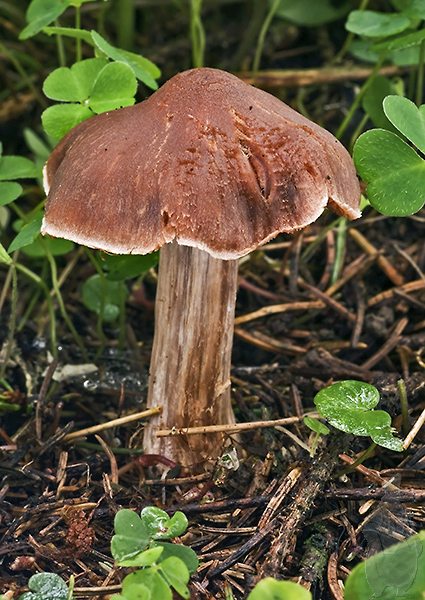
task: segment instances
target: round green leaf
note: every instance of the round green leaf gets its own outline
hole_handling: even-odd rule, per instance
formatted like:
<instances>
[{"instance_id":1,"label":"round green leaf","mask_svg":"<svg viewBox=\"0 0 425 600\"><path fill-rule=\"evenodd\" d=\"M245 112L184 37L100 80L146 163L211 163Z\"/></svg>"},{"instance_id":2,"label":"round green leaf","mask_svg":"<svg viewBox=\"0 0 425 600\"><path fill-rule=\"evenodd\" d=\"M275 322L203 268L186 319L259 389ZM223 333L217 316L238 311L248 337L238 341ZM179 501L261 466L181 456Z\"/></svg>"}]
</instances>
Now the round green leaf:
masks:
<instances>
[{"instance_id":1,"label":"round green leaf","mask_svg":"<svg viewBox=\"0 0 425 600\"><path fill-rule=\"evenodd\" d=\"M165 539L171 539L182 534L187 528L188 522L186 516L180 511L176 511L176 512L171 519L166 512L154 506L148 506L143 509L140 516L148 531L151 538L156 540Z\"/></svg>"},{"instance_id":2,"label":"round green leaf","mask_svg":"<svg viewBox=\"0 0 425 600\"><path fill-rule=\"evenodd\" d=\"M396 34L402 32L410 26L410 20L408 17L398 13L383 13L367 10L355 10L350 12L345 26L347 30L358 35L369 37L382 37Z\"/></svg>"},{"instance_id":3,"label":"round green leaf","mask_svg":"<svg viewBox=\"0 0 425 600\"><path fill-rule=\"evenodd\" d=\"M146 587L150 592L152 600L172 600L172 593L169 587L161 575L155 570L151 568L144 568L146 569L141 569L134 572L125 577L122 586L122 595L127 599L127 590L132 588L130 586L139 585Z\"/></svg>"},{"instance_id":4,"label":"round green leaf","mask_svg":"<svg viewBox=\"0 0 425 600\"><path fill-rule=\"evenodd\" d=\"M151 600L152 596L149 590L145 585L139 584L133 584L126 586L125 595L113 595L110 600Z\"/></svg>"},{"instance_id":5,"label":"round green leaf","mask_svg":"<svg viewBox=\"0 0 425 600\"><path fill-rule=\"evenodd\" d=\"M330 0L314 0L314 3L310 0L298 0L295 2L292 0L282 0L276 13L277 16L283 19L291 21L304 26L318 26L343 17L349 10L351 6L351 1L343 0L337 3Z\"/></svg>"},{"instance_id":6,"label":"round green leaf","mask_svg":"<svg viewBox=\"0 0 425 600\"><path fill-rule=\"evenodd\" d=\"M416 18L425 19L425 4L424 0L410 0L407 4L403 9L403 14L412 17Z\"/></svg>"},{"instance_id":7,"label":"round green leaf","mask_svg":"<svg viewBox=\"0 0 425 600\"><path fill-rule=\"evenodd\" d=\"M116 63L108 63L99 74L93 86L88 103L91 109L97 113L100 113L126 106L134 104L137 87L137 82L133 72L130 67L122 63L114 62Z\"/></svg>"},{"instance_id":8,"label":"round green leaf","mask_svg":"<svg viewBox=\"0 0 425 600\"><path fill-rule=\"evenodd\" d=\"M344 593L344 600L353 600L373 598L382 598L386 600L423 600L425 587L425 530L411 537L402 543L396 544L369 558L355 567L350 574L346 582Z\"/></svg>"},{"instance_id":9,"label":"round green leaf","mask_svg":"<svg viewBox=\"0 0 425 600\"><path fill-rule=\"evenodd\" d=\"M19 35L19 39L26 39L38 33L44 27L48 25L62 14L70 4L67 0L32 0L29 5L26 15L27 20L29 24L24 29Z\"/></svg>"},{"instance_id":10,"label":"round green leaf","mask_svg":"<svg viewBox=\"0 0 425 600\"><path fill-rule=\"evenodd\" d=\"M396 128L406 137L423 153L425 153L425 105L418 107L410 100L400 96L392 95L385 98L383 102L383 108L386 115Z\"/></svg>"},{"instance_id":11,"label":"round green leaf","mask_svg":"<svg viewBox=\"0 0 425 600\"><path fill-rule=\"evenodd\" d=\"M120 561L120 566L131 567L149 567L155 564L158 560L164 549L158 546L143 551L135 555L134 557L125 559L124 561Z\"/></svg>"},{"instance_id":12,"label":"round green leaf","mask_svg":"<svg viewBox=\"0 0 425 600\"><path fill-rule=\"evenodd\" d=\"M199 561L197 555L192 549L187 546L180 544L171 543L163 542L152 542L156 546L160 546L164 549L161 555L160 554L159 562L161 562L172 556L176 557L183 561L189 572L192 576L197 570L199 565Z\"/></svg>"},{"instance_id":13,"label":"round green leaf","mask_svg":"<svg viewBox=\"0 0 425 600\"><path fill-rule=\"evenodd\" d=\"M392 216L406 216L417 212L425 202L425 163L417 153L397 135L391 132L379 129L364 132L358 139L353 149L353 157L358 173L367 184L368 199L373 207L381 213Z\"/></svg>"},{"instance_id":14,"label":"round green leaf","mask_svg":"<svg viewBox=\"0 0 425 600\"><path fill-rule=\"evenodd\" d=\"M15 182L0 182L0 206L4 206L11 202L19 197L22 192L22 186Z\"/></svg>"},{"instance_id":15,"label":"round green leaf","mask_svg":"<svg viewBox=\"0 0 425 600\"><path fill-rule=\"evenodd\" d=\"M45 80L43 86L43 90L46 96L54 100L72 102L82 102L88 98L92 89L94 83L99 74L108 63L107 59L99 58L93 58L75 63L71 68L61 67L53 71Z\"/></svg>"},{"instance_id":16,"label":"round green leaf","mask_svg":"<svg viewBox=\"0 0 425 600\"><path fill-rule=\"evenodd\" d=\"M115 515L114 524L115 534L112 538L111 543L111 552L115 560L120 564L124 564L127 559L132 559L145 550L149 542L148 532L144 524L136 513L128 509L122 509Z\"/></svg>"},{"instance_id":17,"label":"round green leaf","mask_svg":"<svg viewBox=\"0 0 425 600\"><path fill-rule=\"evenodd\" d=\"M304 420L305 425L311 430L316 433L327 435L330 431L328 427L322 423L317 419L311 417L305 416L303 420Z\"/></svg>"},{"instance_id":18,"label":"round green leaf","mask_svg":"<svg viewBox=\"0 0 425 600\"><path fill-rule=\"evenodd\" d=\"M102 261L106 267L108 272L107 276L108 280L116 281L134 278L149 270L157 264L159 259L159 251L144 255L112 255L104 253L101 254Z\"/></svg>"},{"instance_id":19,"label":"round green leaf","mask_svg":"<svg viewBox=\"0 0 425 600\"><path fill-rule=\"evenodd\" d=\"M0 181L24 178L35 178L41 176L41 170L29 159L19 156L2 156L0 163Z\"/></svg>"},{"instance_id":20,"label":"round green leaf","mask_svg":"<svg viewBox=\"0 0 425 600\"><path fill-rule=\"evenodd\" d=\"M50 573L38 573L30 577L28 584L31 591L26 593L21 596L21 600L67 600L68 596L68 587L58 574Z\"/></svg>"},{"instance_id":21,"label":"round green leaf","mask_svg":"<svg viewBox=\"0 0 425 600\"><path fill-rule=\"evenodd\" d=\"M179 595L186 599L190 598L190 592L187 586L190 576L187 568L183 561L176 557L169 557L160 563L160 570L163 576L169 585L174 588Z\"/></svg>"},{"instance_id":22,"label":"round green leaf","mask_svg":"<svg viewBox=\"0 0 425 600\"><path fill-rule=\"evenodd\" d=\"M93 112L87 107L77 104L59 104L47 108L42 114L42 123L46 132L54 138L59 140L75 126L81 122L93 116Z\"/></svg>"},{"instance_id":23,"label":"round green leaf","mask_svg":"<svg viewBox=\"0 0 425 600\"><path fill-rule=\"evenodd\" d=\"M379 392L375 387L369 384L353 380L346 380L332 385L318 392L314 398L314 402L320 414L333 426L342 431L362 436L369 436L378 444L396 451L402 451L403 447L400 441L393 437L390 416L384 411L379 410L375 411L373 409L379 401Z\"/></svg>"},{"instance_id":24,"label":"round green leaf","mask_svg":"<svg viewBox=\"0 0 425 600\"><path fill-rule=\"evenodd\" d=\"M43 216L41 212L38 212L30 223L23 225L19 232L9 246L8 251L10 253L16 250L33 243L37 235L39 235Z\"/></svg>"},{"instance_id":25,"label":"round green leaf","mask_svg":"<svg viewBox=\"0 0 425 600\"><path fill-rule=\"evenodd\" d=\"M249 595L247 600L312 600L312 596L310 592L298 584L290 581L279 581L269 577L258 582L258 583Z\"/></svg>"},{"instance_id":26,"label":"round green leaf","mask_svg":"<svg viewBox=\"0 0 425 600\"><path fill-rule=\"evenodd\" d=\"M61 256L66 254L74 248L74 243L68 240L57 238L44 237L44 243L48 248L53 256ZM22 248L22 252L27 256L33 258L45 257L46 253L44 248L37 237L32 244L30 244Z\"/></svg>"},{"instance_id":27,"label":"round green leaf","mask_svg":"<svg viewBox=\"0 0 425 600\"><path fill-rule=\"evenodd\" d=\"M385 114L383 108L383 101L388 96L396 93L395 88L392 83L388 78L378 74L373 80L365 92L362 103L363 109L367 112L375 127L384 129L395 132L397 131Z\"/></svg>"},{"instance_id":28,"label":"round green leaf","mask_svg":"<svg viewBox=\"0 0 425 600\"><path fill-rule=\"evenodd\" d=\"M120 281L111 281L101 278L100 274L95 274L85 281L82 288L82 296L84 304L88 309L100 314L103 298L103 320L108 321L113 321L118 317L120 312L119 299L122 294L128 295L128 291L124 283Z\"/></svg>"}]
</instances>

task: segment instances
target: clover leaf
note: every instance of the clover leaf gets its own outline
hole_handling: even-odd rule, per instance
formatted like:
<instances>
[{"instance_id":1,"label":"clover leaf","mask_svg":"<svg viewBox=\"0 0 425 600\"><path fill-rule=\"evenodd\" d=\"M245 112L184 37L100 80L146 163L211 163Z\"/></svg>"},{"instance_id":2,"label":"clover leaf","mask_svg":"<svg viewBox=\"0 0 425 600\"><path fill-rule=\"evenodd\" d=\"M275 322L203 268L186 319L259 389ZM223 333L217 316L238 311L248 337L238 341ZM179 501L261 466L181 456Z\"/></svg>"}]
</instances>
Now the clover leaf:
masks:
<instances>
[{"instance_id":1,"label":"clover leaf","mask_svg":"<svg viewBox=\"0 0 425 600\"><path fill-rule=\"evenodd\" d=\"M114 522L115 534L112 538L111 543L111 552L115 560L122 566L127 566L127 560L131 560L133 567L133 560L141 554L147 547L149 543L149 536L148 531L144 523L134 511L127 509L121 509L115 516Z\"/></svg>"},{"instance_id":2,"label":"clover leaf","mask_svg":"<svg viewBox=\"0 0 425 600\"><path fill-rule=\"evenodd\" d=\"M32 161L24 157L18 156L2 156L2 145L0 142L0 206L5 206L20 196L22 192L22 186L18 183L11 180L27 178L35 178L39 176L41 172Z\"/></svg>"},{"instance_id":3,"label":"clover leaf","mask_svg":"<svg viewBox=\"0 0 425 600\"><path fill-rule=\"evenodd\" d=\"M42 211L38 211L33 217L30 222L26 224L22 224L22 227L19 232L13 240L10 245L7 251L10 253L25 246L28 246L34 242L35 238L39 235L42 221L43 215Z\"/></svg>"},{"instance_id":4,"label":"clover leaf","mask_svg":"<svg viewBox=\"0 0 425 600\"><path fill-rule=\"evenodd\" d=\"M114 594L109 600L151 600L152 596L150 591L145 585L136 583L126 586L125 592L125 596L121 594Z\"/></svg>"},{"instance_id":5,"label":"clover leaf","mask_svg":"<svg viewBox=\"0 0 425 600\"><path fill-rule=\"evenodd\" d=\"M382 129L375 129L366 132L359 137L353 149L353 159L360 177L367 183L367 193L370 204L377 210L383 214L391 216L406 216L417 212L425 204L425 162L411 147L396 134Z\"/></svg>"},{"instance_id":6,"label":"clover leaf","mask_svg":"<svg viewBox=\"0 0 425 600\"><path fill-rule=\"evenodd\" d=\"M52 573L38 573L30 577L28 584L31 591L24 593L20 598L20 600L69 600L69 591L68 587L59 575Z\"/></svg>"},{"instance_id":7,"label":"clover leaf","mask_svg":"<svg viewBox=\"0 0 425 600\"><path fill-rule=\"evenodd\" d=\"M160 571L169 586L173 587L179 595L186 599L190 598L190 592L187 586L190 577L188 569L183 561L176 557L170 557L159 564Z\"/></svg>"},{"instance_id":8,"label":"clover leaf","mask_svg":"<svg viewBox=\"0 0 425 600\"><path fill-rule=\"evenodd\" d=\"M387 412L380 410L373 410L378 403L380 398L378 390L373 385L353 380L347 380L333 384L317 393L314 400L317 409L327 422L339 430L361 436L370 436L375 443L394 451L403 451L402 442L393 436L390 416Z\"/></svg>"},{"instance_id":9,"label":"clover leaf","mask_svg":"<svg viewBox=\"0 0 425 600\"><path fill-rule=\"evenodd\" d=\"M102 316L103 320L110 322L115 320L120 315L120 298L128 297L128 289L123 281L110 281L96 274L87 279L84 283L82 289L82 297L85 307L99 315L103 306L103 311Z\"/></svg>"},{"instance_id":10,"label":"clover leaf","mask_svg":"<svg viewBox=\"0 0 425 600\"><path fill-rule=\"evenodd\" d=\"M418 108L410 99L395 95L389 95L383 101L383 108L387 117L400 132L408 139L423 153L425 153L425 104Z\"/></svg>"},{"instance_id":11,"label":"clover leaf","mask_svg":"<svg viewBox=\"0 0 425 600\"><path fill-rule=\"evenodd\" d=\"M22 31L19 36L19 39L26 39L36 34L42 30L42 28L48 25L56 19L70 6L71 2L70 0L32 0L26 12L26 17L28 24Z\"/></svg>"},{"instance_id":12,"label":"clover leaf","mask_svg":"<svg viewBox=\"0 0 425 600\"><path fill-rule=\"evenodd\" d=\"M153 542L152 546L155 547L159 546L162 547L163 551L160 556L159 560L161 563L170 557L175 557L180 559L186 566L191 576L197 571L199 564L198 558L193 549L181 544L162 542Z\"/></svg>"},{"instance_id":13,"label":"clover leaf","mask_svg":"<svg viewBox=\"0 0 425 600\"><path fill-rule=\"evenodd\" d=\"M382 213L391 216L406 216L414 213L421 209L425 202L425 162L409 144L396 134L379 129L368 131L360 136L354 147L353 156L357 171L367 184L368 198L372 206ZM386 117L398 131L423 153L425 152L425 105L418 107L408 99L397 95L389 95L383 101L383 109Z\"/></svg>"},{"instance_id":14,"label":"clover leaf","mask_svg":"<svg viewBox=\"0 0 425 600\"><path fill-rule=\"evenodd\" d=\"M137 87L137 82L131 67L121 62L110 62L104 58L92 58L76 63L69 68L61 67L52 72L46 79L43 86L43 90L47 97L66 103L52 106L46 109L42 115L43 126L47 133L56 139L60 139L74 126L96 114L134 104Z\"/></svg>"},{"instance_id":15,"label":"clover leaf","mask_svg":"<svg viewBox=\"0 0 425 600\"><path fill-rule=\"evenodd\" d=\"M90 32L86 30L63 27L44 27L43 30L48 35L56 34L82 40L96 49L96 54L101 54L115 61L127 64L132 70L135 76L148 87L154 90L158 89L158 83L154 80L159 78L161 74L160 70L154 63L142 56L122 49L117 49L108 42L94 30Z\"/></svg>"},{"instance_id":16,"label":"clover leaf","mask_svg":"<svg viewBox=\"0 0 425 600\"><path fill-rule=\"evenodd\" d=\"M348 31L362 36L374 38L392 35L399 33L407 29L410 25L410 18L400 13L384 13L368 10L353 10L350 13L345 26Z\"/></svg>"},{"instance_id":17,"label":"clover leaf","mask_svg":"<svg viewBox=\"0 0 425 600\"><path fill-rule=\"evenodd\" d=\"M141 569L130 574L125 577L122 584L122 597L126 600L136 600L149 598L146 594L145 589L147 589L150 593L150 598L158 600L172 600L172 593L170 588L165 580L156 569ZM143 595L136 596L139 592Z\"/></svg>"},{"instance_id":18,"label":"clover leaf","mask_svg":"<svg viewBox=\"0 0 425 600\"><path fill-rule=\"evenodd\" d=\"M166 512L154 506L149 506L142 509L140 517L148 531L148 532L151 539L156 540L171 539L182 534L186 530L188 523L186 516L180 511L176 511L176 512L171 519Z\"/></svg>"}]
</instances>

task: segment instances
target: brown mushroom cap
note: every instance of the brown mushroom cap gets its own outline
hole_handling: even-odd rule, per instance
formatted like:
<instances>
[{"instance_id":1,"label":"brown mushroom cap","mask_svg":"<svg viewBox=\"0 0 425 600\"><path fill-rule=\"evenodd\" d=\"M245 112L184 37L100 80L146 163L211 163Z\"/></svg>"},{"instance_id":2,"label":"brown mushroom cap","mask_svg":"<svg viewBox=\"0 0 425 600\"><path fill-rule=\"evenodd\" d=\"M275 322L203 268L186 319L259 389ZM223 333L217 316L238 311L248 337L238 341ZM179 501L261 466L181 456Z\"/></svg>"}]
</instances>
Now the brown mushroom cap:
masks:
<instances>
[{"instance_id":1,"label":"brown mushroom cap","mask_svg":"<svg viewBox=\"0 0 425 600\"><path fill-rule=\"evenodd\" d=\"M81 244L119 254L147 254L175 239L179 244L201 248L217 258L234 259L244 255L282 232L290 232L303 227L317 219L327 205L340 214L352 218L359 217L360 190L353 163L347 151L329 132L311 122L270 94L249 85L233 75L216 69L202 68L177 74L143 103L93 117L71 130L56 147L46 165L45 178L48 195L42 233L69 239Z\"/></svg>"}]
</instances>

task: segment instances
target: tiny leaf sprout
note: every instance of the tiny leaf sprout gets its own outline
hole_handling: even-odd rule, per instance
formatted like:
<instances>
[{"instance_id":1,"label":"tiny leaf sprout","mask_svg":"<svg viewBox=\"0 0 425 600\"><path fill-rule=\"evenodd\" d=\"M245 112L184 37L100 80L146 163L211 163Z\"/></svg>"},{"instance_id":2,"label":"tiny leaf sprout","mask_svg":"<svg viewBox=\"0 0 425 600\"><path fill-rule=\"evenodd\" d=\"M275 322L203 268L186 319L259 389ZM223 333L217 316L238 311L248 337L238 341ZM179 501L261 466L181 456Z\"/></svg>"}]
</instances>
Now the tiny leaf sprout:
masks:
<instances>
[{"instance_id":1,"label":"tiny leaf sprout","mask_svg":"<svg viewBox=\"0 0 425 600\"><path fill-rule=\"evenodd\" d=\"M198 560L194 551L186 546L164 542L182 534L186 529L188 524L186 516L182 512L178 511L170 518L166 512L156 507L149 506L143 509L139 517L134 511L126 509L121 510L116 514L114 524L116 532L111 541L111 552L119 566L142 568L126 576L123 581L121 594L114 595L110 600L125 600L159 598L166 600L172 600L171 587L183 598L190 598L190 592L187 586L191 574L195 572L198 567Z\"/></svg>"},{"instance_id":2,"label":"tiny leaf sprout","mask_svg":"<svg viewBox=\"0 0 425 600\"><path fill-rule=\"evenodd\" d=\"M310 455L313 459L315 452L316 448L320 435L326 435L330 432L329 428L318 420L314 418L306 416L304 419L304 424L316 434L313 441L310 451Z\"/></svg>"},{"instance_id":3,"label":"tiny leaf sprout","mask_svg":"<svg viewBox=\"0 0 425 600\"><path fill-rule=\"evenodd\" d=\"M394 437L391 425L391 417L387 412L380 410L373 410L378 403L380 398L378 390L372 385L354 380L346 380L332 385L318 392L314 398L314 402L321 416L325 418L327 423L342 431L356 435L371 437L374 443L394 451L401 452L403 448L402 442Z\"/></svg>"}]
</instances>

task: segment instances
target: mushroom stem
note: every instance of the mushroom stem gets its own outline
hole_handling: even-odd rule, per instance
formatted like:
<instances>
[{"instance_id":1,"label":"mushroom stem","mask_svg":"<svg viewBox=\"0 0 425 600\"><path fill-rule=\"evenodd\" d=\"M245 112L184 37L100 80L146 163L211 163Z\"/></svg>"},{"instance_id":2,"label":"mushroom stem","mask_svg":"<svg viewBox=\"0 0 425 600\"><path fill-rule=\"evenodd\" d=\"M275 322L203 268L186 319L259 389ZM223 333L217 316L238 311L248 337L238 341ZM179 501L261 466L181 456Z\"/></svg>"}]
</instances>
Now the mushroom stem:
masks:
<instances>
[{"instance_id":1,"label":"mushroom stem","mask_svg":"<svg viewBox=\"0 0 425 600\"><path fill-rule=\"evenodd\" d=\"M153 418L146 429L144 437L144 453L162 454L184 465L191 464L210 458L217 458L222 449L224 440L221 434L201 434L188 437L182 436L157 438L155 433L158 428L182 428L235 422L231 406L230 385L230 374L237 281L238 261L214 258L208 253L193 247L182 246L174 242L161 248L155 309L155 330L151 361L148 396L148 407L163 406L162 414Z\"/></svg>"}]
</instances>

